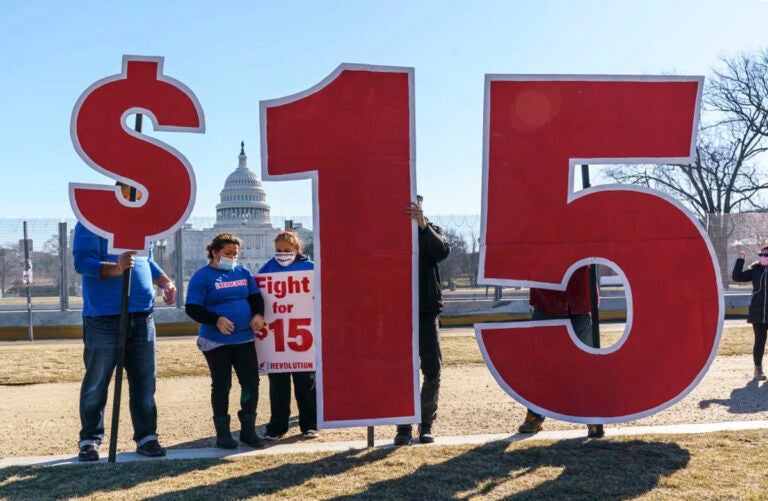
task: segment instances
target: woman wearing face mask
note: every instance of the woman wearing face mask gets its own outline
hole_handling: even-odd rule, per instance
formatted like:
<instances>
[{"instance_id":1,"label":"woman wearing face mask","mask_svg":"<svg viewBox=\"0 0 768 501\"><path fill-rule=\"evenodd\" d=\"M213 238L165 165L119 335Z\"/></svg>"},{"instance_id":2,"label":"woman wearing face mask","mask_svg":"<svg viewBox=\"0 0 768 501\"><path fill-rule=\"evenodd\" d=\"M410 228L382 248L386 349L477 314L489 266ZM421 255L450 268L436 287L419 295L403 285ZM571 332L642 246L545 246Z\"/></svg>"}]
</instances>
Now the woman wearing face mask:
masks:
<instances>
[{"instance_id":1,"label":"woman wearing face mask","mask_svg":"<svg viewBox=\"0 0 768 501\"><path fill-rule=\"evenodd\" d=\"M290 414L291 381L293 377L294 392L299 412L299 426L304 438L314 438L318 436L317 421L315 375L314 371L299 372L269 373L271 418L266 427L264 438L269 441L276 441L288 431ZM287 230L278 234L275 239L275 256L260 268L259 274L311 270L315 269L313 263L306 255L301 254L301 243L298 237L294 232Z\"/></svg>"},{"instance_id":2,"label":"woman wearing face mask","mask_svg":"<svg viewBox=\"0 0 768 501\"><path fill-rule=\"evenodd\" d=\"M743 269L746 255L744 251L740 251L732 273L732 279L737 282L752 282L753 288L747 321L752 324L755 338L753 349L754 368L754 380L767 380L762 368L762 363L768 330L768 295L766 291L768 284L768 246L761 249L758 255L759 260L753 263L745 270Z\"/></svg>"},{"instance_id":3,"label":"woman wearing face mask","mask_svg":"<svg viewBox=\"0 0 768 501\"><path fill-rule=\"evenodd\" d=\"M207 245L209 264L196 271L190 280L185 307L186 313L200 324L197 344L207 360L211 376L211 399L217 447L227 449L235 449L238 445L231 435L228 408L233 367L241 387L241 410L237 413L241 426L240 441L253 447L261 446L262 442L255 429L256 411L259 388L258 363L254 342L254 333L264 326L264 302L251 272L236 262L241 243L240 239L230 233L220 233Z\"/></svg>"}]
</instances>

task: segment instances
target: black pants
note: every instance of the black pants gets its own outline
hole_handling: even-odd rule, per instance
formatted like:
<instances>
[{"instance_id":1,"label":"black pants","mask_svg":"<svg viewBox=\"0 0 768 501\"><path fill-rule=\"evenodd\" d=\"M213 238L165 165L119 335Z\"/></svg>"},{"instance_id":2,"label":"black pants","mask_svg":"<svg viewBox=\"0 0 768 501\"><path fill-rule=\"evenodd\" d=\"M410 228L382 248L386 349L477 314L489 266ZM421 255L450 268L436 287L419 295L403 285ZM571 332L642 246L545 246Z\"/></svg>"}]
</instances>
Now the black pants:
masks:
<instances>
[{"instance_id":1,"label":"black pants","mask_svg":"<svg viewBox=\"0 0 768 501\"><path fill-rule=\"evenodd\" d=\"M754 366L762 366L762 361L765 349L767 333L768 333L768 324L762 323L752 323L754 334L753 356Z\"/></svg>"},{"instance_id":2,"label":"black pants","mask_svg":"<svg viewBox=\"0 0 768 501\"><path fill-rule=\"evenodd\" d=\"M430 425L435 421L437 415L442 361L437 323L437 314L421 313L419 317L419 353L423 378L420 397L421 401L421 422Z\"/></svg>"},{"instance_id":3,"label":"black pants","mask_svg":"<svg viewBox=\"0 0 768 501\"><path fill-rule=\"evenodd\" d=\"M266 429L267 434L273 436L280 436L285 434L289 428L291 388L291 378L293 378L294 392L299 414L299 425L302 433L317 429L317 417L315 372L295 372L291 373L272 373L268 374L270 385L270 403L271 417Z\"/></svg>"},{"instance_id":4,"label":"black pants","mask_svg":"<svg viewBox=\"0 0 768 501\"><path fill-rule=\"evenodd\" d=\"M203 352L209 367L212 381L211 388L211 401L214 417L228 416L229 394L232 383L232 368L234 367L241 389L241 409L246 413L255 413L258 400L259 385L258 364L254 342L246 342L237 344L225 345Z\"/></svg>"}]
</instances>

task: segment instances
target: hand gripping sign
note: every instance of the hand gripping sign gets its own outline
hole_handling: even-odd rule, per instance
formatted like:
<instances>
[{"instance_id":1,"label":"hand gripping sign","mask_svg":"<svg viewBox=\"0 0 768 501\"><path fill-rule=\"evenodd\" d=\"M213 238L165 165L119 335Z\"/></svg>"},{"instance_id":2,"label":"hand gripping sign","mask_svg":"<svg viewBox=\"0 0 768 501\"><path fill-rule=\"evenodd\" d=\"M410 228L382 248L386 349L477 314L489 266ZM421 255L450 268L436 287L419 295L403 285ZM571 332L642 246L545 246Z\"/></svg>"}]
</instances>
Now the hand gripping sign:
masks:
<instances>
[{"instance_id":1,"label":"hand gripping sign","mask_svg":"<svg viewBox=\"0 0 768 501\"><path fill-rule=\"evenodd\" d=\"M480 283L523 286L564 290L571 274L584 264L605 263L622 273L627 285L628 324L625 334L616 345L606 349L588 348L576 338L568 321L556 321L476 325L477 338L486 362L501 386L519 402L547 415L576 422L610 423L638 418L666 408L686 395L704 375L716 352L723 321L722 287L711 244L696 220L678 203L659 193L638 187L604 186L573 193L574 167L578 164L623 163L690 163L694 148L703 78L665 77L528 76L488 75L485 84L485 104Z\"/></svg>"},{"instance_id":2,"label":"hand gripping sign","mask_svg":"<svg viewBox=\"0 0 768 501\"><path fill-rule=\"evenodd\" d=\"M171 234L185 222L194 206L195 192L194 174L190 164L180 152L155 139L131 130L126 121L128 116L138 113L149 116L157 130L203 133L205 129L203 111L195 95L182 83L163 74L163 57L124 56L122 73L96 81L77 100L71 119L71 138L77 153L94 170L135 187L142 192L143 197L134 203L124 200L117 186L70 183L70 203L79 221L90 230L108 240L110 253L117 254L130 250L147 251L150 241Z\"/></svg>"},{"instance_id":3,"label":"hand gripping sign","mask_svg":"<svg viewBox=\"0 0 768 501\"><path fill-rule=\"evenodd\" d=\"M415 199L413 124L413 69L344 64L316 86L297 95L261 102L262 163L263 177L270 180L311 178L313 183L315 264L317 273L315 323L318 357L317 375L318 421L320 428L414 422L420 414L417 369L417 244L415 226L403 212L409 201Z\"/></svg>"},{"instance_id":4,"label":"hand gripping sign","mask_svg":"<svg viewBox=\"0 0 768 501\"><path fill-rule=\"evenodd\" d=\"M265 372L298 372L315 370L315 349L313 329L314 301L313 284L314 270L295 270L273 273L261 273L254 276L265 303L265 315L266 326L256 333L256 347L259 363L259 369Z\"/></svg>"}]
</instances>

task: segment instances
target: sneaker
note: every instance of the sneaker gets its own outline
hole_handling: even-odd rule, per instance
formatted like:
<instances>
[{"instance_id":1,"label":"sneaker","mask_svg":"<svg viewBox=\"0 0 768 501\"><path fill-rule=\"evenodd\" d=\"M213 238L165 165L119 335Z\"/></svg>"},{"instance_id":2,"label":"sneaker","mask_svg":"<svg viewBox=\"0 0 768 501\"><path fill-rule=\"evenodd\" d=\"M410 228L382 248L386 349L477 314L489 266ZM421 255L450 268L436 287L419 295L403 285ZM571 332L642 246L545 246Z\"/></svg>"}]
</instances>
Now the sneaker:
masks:
<instances>
[{"instance_id":1,"label":"sneaker","mask_svg":"<svg viewBox=\"0 0 768 501\"><path fill-rule=\"evenodd\" d=\"M588 438L603 438L605 434L603 424L587 424L588 432Z\"/></svg>"},{"instance_id":2,"label":"sneaker","mask_svg":"<svg viewBox=\"0 0 768 501\"><path fill-rule=\"evenodd\" d=\"M767 380L766 379L766 375L764 374L761 366L756 366L754 372L754 380L761 381Z\"/></svg>"},{"instance_id":3,"label":"sneaker","mask_svg":"<svg viewBox=\"0 0 768 501\"><path fill-rule=\"evenodd\" d=\"M394 446L402 446L411 445L412 441L411 426L404 426L402 427L398 427L396 436L394 440Z\"/></svg>"},{"instance_id":4,"label":"sneaker","mask_svg":"<svg viewBox=\"0 0 768 501\"><path fill-rule=\"evenodd\" d=\"M99 461L99 455L97 446L93 444L87 444L80 447L78 454L78 460L83 462L88 461Z\"/></svg>"},{"instance_id":5,"label":"sneaker","mask_svg":"<svg viewBox=\"0 0 768 501\"><path fill-rule=\"evenodd\" d=\"M308 431L303 432L303 438L306 439L311 439L318 438L319 434L318 430L312 429L306 430Z\"/></svg>"},{"instance_id":6,"label":"sneaker","mask_svg":"<svg viewBox=\"0 0 768 501\"><path fill-rule=\"evenodd\" d=\"M277 441L281 438L282 438L283 435L277 435L269 433L265 433L263 437L264 440L272 442Z\"/></svg>"},{"instance_id":7,"label":"sneaker","mask_svg":"<svg viewBox=\"0 0 768 501\"><path fill-rule=\"evenodd\" d=\"M434 436L432 432L431 424L419 424L419 443L424 444L434 443Z\"/></svg>"},{"instance_id":8,"label":"sneaker","mask_svg":"<svg viewBox=\"0 0 768 501\"><path fill-rule=\"evenodd\" d=\"M149 457L162 457L166 455L166 450L161 446L157 440L151 440L137 447L136 452L141 455Z\"/></svg>"},{"instance_id":9,"label":"sneaker","mask_svg":"<svg viewBox=\"0 0 768 501\"><path fill-rule=\"evenodd\" d=\"M526 415L525 421L519 426L518 431L519 433L528 434L533 434L538 432L542 430L543 426L543 419L537 417L529 412Z\"/></svg>"}]
</instances>

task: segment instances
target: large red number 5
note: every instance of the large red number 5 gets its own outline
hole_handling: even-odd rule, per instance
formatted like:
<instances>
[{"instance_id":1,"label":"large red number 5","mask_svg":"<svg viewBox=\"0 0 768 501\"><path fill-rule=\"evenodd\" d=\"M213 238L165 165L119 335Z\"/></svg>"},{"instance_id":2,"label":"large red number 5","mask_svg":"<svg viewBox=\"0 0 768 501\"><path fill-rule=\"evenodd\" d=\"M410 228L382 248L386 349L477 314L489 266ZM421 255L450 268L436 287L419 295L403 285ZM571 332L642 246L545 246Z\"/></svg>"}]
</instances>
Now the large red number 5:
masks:
<instances>
[{"instance_id":1,"label":"large red number 5","mask_svg":"<svg viewBox=\"0 0 768 501\"><path fill-rule=\"evenodd\" d=\"M418 394L416 319L417 308L415 227L403 210L415 196L412 127L413 69L342 65L320 84L300 94L261 103L262 161L263 178L274 180L310 178L313 182L314 198L315 266L318 409L320 427L414 422L420 414Z\"/></svg>"},{"instance_id":2,"label":"large red number 5","mask_svg":"<svg viewBox=\"0 0 768 501\"><path fill-rule=\"evenodd\" d=\"M668 407L688 393L704 375L715 354L723 324L722 286L711 246L700 225L678 203L658 193L636 187L602 186L573 194L573 167L583 163L677 163L690 161L695 143L702 79L695 77L529 77L486 76L484 168L480 281L484 283L531 286L564 290L571 272L587 263L606 262L623 274L627 283L628 327L623 339L609 349L589 349L570 335L565 321L475 326L484 358L500 385L520 402L547 415L578 422L616 422L641 417Z\"/></svg>"}]
</instances>

